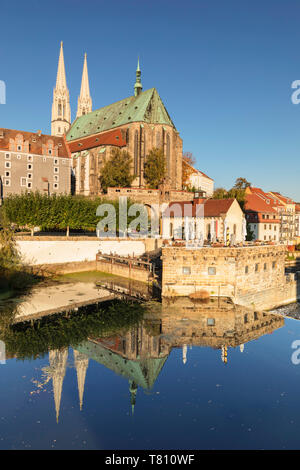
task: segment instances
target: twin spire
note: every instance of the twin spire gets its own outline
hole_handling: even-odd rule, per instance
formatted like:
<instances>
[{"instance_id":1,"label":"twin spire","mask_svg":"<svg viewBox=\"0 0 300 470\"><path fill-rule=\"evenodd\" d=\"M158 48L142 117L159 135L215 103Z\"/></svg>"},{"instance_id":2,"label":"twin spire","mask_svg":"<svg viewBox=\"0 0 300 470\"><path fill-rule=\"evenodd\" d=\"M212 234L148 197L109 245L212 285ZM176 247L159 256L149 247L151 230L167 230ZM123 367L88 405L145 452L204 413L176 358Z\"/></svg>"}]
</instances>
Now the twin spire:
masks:
<instances>
[{"instance_id":1,"label":"twin spire","mask_svg":"<svg viewBox=\"0 0 300 470\"><path fill-rule=\"evenodd\" d=\"M51 121L51 135L62 136L67 133L71 125L71 113L69 93L67 86L64 60L63 43L61 40L56 82L56 84L53 93L52 116ZM90 94L87 63L87 55L85 52L83 67L80 94L78 98L77 114L76 115L77 118L92 111L92 100ZM134 86L134 95L137 96L142 92L141 75L139 60L138 61L136 73L136 82Z\"/></svg>"},{"instance_id":2,"label":"twin spire","mask_svg":"<svg viewBox=\"0 0 300 470\"><path fill-rule=\"evenodd\" d=\"M69 95L69 91L67 87L63 49L63 42L61 42L57 73L56 84L53 93L52 115L51 124L51 135L60 136L64 135L69 129L71 125L71 112ZM84 59L80 94L78 98L77 117L92 111L92 100L90 94L87 64L87 57L85 52Z\"/></svg>"}]
</instances>

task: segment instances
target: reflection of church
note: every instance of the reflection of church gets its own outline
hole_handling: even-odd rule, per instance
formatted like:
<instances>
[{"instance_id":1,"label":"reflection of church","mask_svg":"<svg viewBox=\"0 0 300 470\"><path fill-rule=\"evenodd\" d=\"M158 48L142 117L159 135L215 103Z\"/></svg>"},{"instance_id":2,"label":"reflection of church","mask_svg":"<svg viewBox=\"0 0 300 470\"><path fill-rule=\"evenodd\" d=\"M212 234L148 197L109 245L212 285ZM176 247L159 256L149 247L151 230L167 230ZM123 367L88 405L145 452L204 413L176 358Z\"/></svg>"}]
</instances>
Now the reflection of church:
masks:
<instances>
[{"instance_id":1,"label":"reflection of church","mask_svg":"<svg viewBox=\"0 0 300 470\"><path fill-rule=\"evenodd\" d=\"M80 411L82 408L86 375L90 358L128 380L132 413L134 409L138 387L147 390L152 389L170 353L173 348L182 348L182 360L185 365L188 360L188 348L194 346L209 347L220 350L220 358L226 364L229 358L229 348L239 348L242 353L246 343L267 334L271 333L284 325L284 318L280 316L262 312L255 312L233 304L223 299L214 300L207 303L193 302L188 298L181 298L175 301L163 301L160 315L144 319L141 324L133 327L125 333L121 332L109 337L99 338L91 338L77 346L74 352L74 364L76 369ZM57 422L58 421L63 385L67 365L68 349L49 351L49 362L48 375L52 380Z\"/></svg>"}]
</instances>

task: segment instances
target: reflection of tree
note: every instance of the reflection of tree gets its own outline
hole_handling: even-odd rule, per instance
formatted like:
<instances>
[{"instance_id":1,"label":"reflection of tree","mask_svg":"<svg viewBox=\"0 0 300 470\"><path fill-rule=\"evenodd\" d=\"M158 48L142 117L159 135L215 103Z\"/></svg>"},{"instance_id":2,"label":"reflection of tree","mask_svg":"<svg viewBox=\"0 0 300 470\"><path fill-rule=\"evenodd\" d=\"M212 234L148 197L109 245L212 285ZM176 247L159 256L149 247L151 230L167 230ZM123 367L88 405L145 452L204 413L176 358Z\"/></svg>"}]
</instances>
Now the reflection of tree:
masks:
<instances>
[{"instance_id":1,"label":"reflection of tree","mask_svg":"<svg viewBox=\"0 0 300 470\"><path fill-rule=\"evenodd\" d=\"M2 330L1 339L5 342L7 351L19 359L36 358L47 354L49 350L60 350L71 345L75 347L80 343L89 337L110 335L117 331L122 330L127 331L131 326L136 324L142 317L145 310L144 306L136 302L126 302L119 300L113 300L105 304L84 306L80 308L76 311L72 311L69 315L56 314L30 322L26 322L15 324L11 324L10 319L7 320L7 328Z\"/></svg>"}]
</instances>

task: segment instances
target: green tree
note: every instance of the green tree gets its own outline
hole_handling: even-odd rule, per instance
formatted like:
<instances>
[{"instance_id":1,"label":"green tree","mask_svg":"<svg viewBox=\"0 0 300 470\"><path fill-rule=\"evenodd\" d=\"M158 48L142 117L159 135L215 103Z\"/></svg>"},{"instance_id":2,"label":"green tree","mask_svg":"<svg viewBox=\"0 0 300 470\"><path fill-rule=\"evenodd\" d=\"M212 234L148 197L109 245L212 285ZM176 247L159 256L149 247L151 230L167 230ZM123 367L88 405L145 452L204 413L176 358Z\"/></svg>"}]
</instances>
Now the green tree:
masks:
<instances>
[{"instance_id":1,"label":"green tree","mask_svg":"<svg viewBox=\"0 0 300 470\"><path fill-rule=\"evenodd\" d=\"M165 157L162 148L155 148L151 150L146 158L146 161L144 171L144 177L147 184L151 189L157 189L163 181L165 177L166 172L165 163Z\"/></svg>"},{"instance_id":2,"label":"green tree","mask_svg":"<svg viewBox=\"0 0 300 470\"><path fill-rule=\"evenodd\" d=\"M131 156L127 151L123 150L123 151L118 148L114 148L112 152L112 156L104 165L101 171L101 174L99 178L103 191L106 193L108 187L129 187L136 176L131 174L132 160Z\"/></svg>"}]
</instances>

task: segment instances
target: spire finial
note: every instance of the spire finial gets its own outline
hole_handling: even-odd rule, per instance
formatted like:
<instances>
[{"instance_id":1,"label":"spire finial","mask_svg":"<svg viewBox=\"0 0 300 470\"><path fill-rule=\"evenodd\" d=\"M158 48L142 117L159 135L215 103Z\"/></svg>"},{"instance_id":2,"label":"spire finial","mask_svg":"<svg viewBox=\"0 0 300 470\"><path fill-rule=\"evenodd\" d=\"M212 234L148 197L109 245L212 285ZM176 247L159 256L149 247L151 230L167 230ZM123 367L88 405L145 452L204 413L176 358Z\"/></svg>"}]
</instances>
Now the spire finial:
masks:
<instances>
[{"instance_id":1,"label":"spire finial","mask_svg":"<svg viewBox=\"0 0 300 470\"><path fill-rule=\"evenodd\" d=\"M139 56L138 59L136 74L136 82L134 88L134 92L135 96L137 96L142 92L141 75L140 65L139 60Z\"/></svg>"},{"instance_id":2,"label":"spire finial","mask_svg":"<svg viewBox=\"0 0 300 470\"><path fill-rule=\"evenodd\" d=\"M92 111L92 102L90 94L87 63L87 53L85 52L84 56L84 60L82 76L81 87L79 98L78 97L77 117L79 117Z\"/></svg>"}]
</instances>

